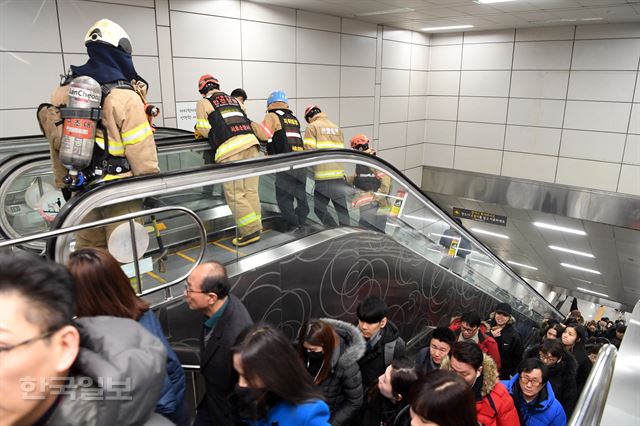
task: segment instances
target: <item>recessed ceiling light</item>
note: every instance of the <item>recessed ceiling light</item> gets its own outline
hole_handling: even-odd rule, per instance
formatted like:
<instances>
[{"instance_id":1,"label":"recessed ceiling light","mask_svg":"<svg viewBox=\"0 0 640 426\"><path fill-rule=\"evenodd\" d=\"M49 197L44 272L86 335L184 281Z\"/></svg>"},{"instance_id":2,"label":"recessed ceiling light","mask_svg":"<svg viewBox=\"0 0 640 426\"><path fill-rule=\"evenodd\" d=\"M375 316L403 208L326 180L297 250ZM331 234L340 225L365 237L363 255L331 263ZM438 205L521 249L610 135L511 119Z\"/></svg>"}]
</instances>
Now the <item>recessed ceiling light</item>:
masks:
<instances>
[{"instance_id":1,"label":"recessed ceiling light","mask_svg":"<svg viewBox=\"0 0 640 426\"><path fill-rule=\"evenodd\" d=\"M376 11L357 13L349 16L356 17L360 17L373 16L387 14L397 13L412 12L416 10L410 8L404 7L406 8L400 8L378 11Z\"/></svg>"},{"instance_id":2,"label":"recessed ceiling light","mask_svg":"<svg viewBox=\"0 0 640 426\"><path fill-rule=\"evenodd\" d=\"M585 268L571 264L565 263L560 263L563 267L567 268L574 269L578 270L595 274L601 275L602 274L598 271L591 269Z\"/></svg>"},{"instance_id":3,"label":"recessed ceiling light","mask_svg":"<svg viewBox=\"0 0 640 426\"><path fill-rule=\"evenodd\" d=\"M585 289L581 287L577 287L577 291L578 289L579 291L593 294L598 295L604 297L609 297L608 295L587 289Z\"/></svg>"},{"instance_id":4,"label":"recessed ceiling light","mask_svg":"<svg viewBox=\"0 0 640 426\"><path fill-rule=\"evenodd\" d=\"M417 220L424 221L432 223L440 221L438 220L440 219L435 219L423 217L421 217L410 215L403 215L403 217Z\"/></svg>"},{"instance_id":5,"label":"recessed ceiling light","mask_svg":"<svg viewBox=\"0 0 640 426\"><path fill-rule=\"evenodd\" d=\"M482 4L501 3L506 2L513 1L515 0L474 0L475 3Z\"/></svg>"},{"instance_id":6,"label":"recessed ceiling light","mask_svg":"<svg viewBox=\"0 0 640 426\"><path fill-rule=\"evenodd\" d=\"M493 267L494 266L495 266L494 264L481 260L471 257L470 260L471 261L482 264Z\"/></svg>"},{"instance_id":7,"label":"recessed ceiling light","mask_svg":"<svg viewBox=\"0 0 640 426\"><path fill-rule=\"evenodd\" d=\"M426 27L421 29L420 31L437 31L446 30L463 29L472 28L475 26L471 25L455 25L453 26L430 27Z\"/></svg>"},{"instance_id":8,"label":"recessed ceiling light","mask_svg":"<svg viewBox=\"0 0 640 426\"><path fill-rule=\"evenodd\" d=\"M561 232L570 233L578 235L586 235L586 232L577 229L569 228L541 222L533 222L533 223L536 227L553 230Z\"/></svg>"},{"instance_id":9,"label":"recessed ceiling light","mask_svg":"<svg viewBox=\"0 0 640 426\"><path fill-rule=\"evenodd\" d=\"M525 268L534 270L538 270L538 268L533 266L528 265L508 260L507 259L507 263Z\"/></svg>"},{"instance_id":10,"label":"recessed ceiling light","mask_svg":"<svg viewBox=\"0 0 640 426\"><path fill-rule=\"evenodd\" d=\"M493 236L504 239L509 239L509 236L502 234L497 233L477 228L472 228L472 231L475 232L482 234Z\"/></svg>"},{"instance_id":11,"label":"recessed ceiling light","mask_svg":"<svg viewBox=\"0 0 640 426\"><path fill-rule=\"evenodd\" d=\"M586 257L592 258L596 257L593 254L574 250L552 245L547 246L554 250L555 250L568 253Z\"/></svg>"}]
</instances>

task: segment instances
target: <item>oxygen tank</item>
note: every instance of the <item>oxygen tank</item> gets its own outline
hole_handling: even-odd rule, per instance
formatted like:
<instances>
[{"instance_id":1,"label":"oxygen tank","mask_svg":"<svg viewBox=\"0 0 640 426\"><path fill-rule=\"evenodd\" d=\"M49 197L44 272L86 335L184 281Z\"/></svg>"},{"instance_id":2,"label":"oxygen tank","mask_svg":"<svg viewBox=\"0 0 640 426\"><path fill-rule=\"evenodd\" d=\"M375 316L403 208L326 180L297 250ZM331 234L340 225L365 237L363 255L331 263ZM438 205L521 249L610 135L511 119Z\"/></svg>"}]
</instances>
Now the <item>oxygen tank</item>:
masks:
<instances>
[{"instance_id":1,"label":"oxygen tank","mask_svg":"<svg viewBox=\"0 0 640 426\"><path fill-rule=\"evenodd\" d=\"M90 109L100 109L102 93L100 84L92 78L87 76L81 76L73 79L69 85L69 100L68 107L70 111L64 115L63 133L59 152L60 160L64 167L68 169L71 180L75 181L78 172L90 166L92 160L97 124L97 120L91 119ZM76 110L77 114L72 111Z\"/></svg>"}]
</instances>

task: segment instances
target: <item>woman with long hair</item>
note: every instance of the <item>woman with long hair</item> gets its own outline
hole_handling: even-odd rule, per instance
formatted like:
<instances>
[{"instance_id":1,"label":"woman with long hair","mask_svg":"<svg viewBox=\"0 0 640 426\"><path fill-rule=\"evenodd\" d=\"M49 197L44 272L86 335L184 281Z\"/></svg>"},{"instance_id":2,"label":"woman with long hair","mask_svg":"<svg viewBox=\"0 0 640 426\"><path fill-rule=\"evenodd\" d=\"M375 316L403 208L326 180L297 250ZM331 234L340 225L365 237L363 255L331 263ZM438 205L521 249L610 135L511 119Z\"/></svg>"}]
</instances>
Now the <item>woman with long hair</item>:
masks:
<instances>
[{"instance_id":1,"label":"woman with long hair","mask_svg":"<svg viewBox=\"0 0 640 426\"><path fill-rule=\"evenodd\" d=\"M576 381L578 395L580 395L585 384L592 367L592 364L586 352L585 343L588 337L586 329L581 324L573 322L567 325L561 337L563 345L576 359L578 366Z\"/></svg>"},{"instance_id":2,"label":"woman with long hair","mask_svg":"<svg viewBox=\"0 0 640 426\"><path fill-rule=\"evenodd\" d=\"M281 426L329 426L329 408L321 399L321 394L306 371L295 351L283 333L269 325L258 324L239 337L238 343L232 348L233 366L239 377L236 389L236 404L238 413L243 420L251 426L270 426L275 424Z\"/></svg>"},{"instance_id":3,"label":"woman with long hair","mask_svg":"<svg viewBox=\"0 0 640 426\"><path fill-rule=\"evenodd\" d=\"M379 377L377 388L380 394L384 397L382 400L382 407L383 421L385 425L394 426L409 426L411 421L409 410L409 392L412 385L418 381L418 375L411 362L405 359L394 360L386 369L384 374Z\"/></svg>"},{"instance_id":4,"label":"woman with long hair","mask_svg":"<svg viewBox=\"0 0 640 426\"><path fill-rule=\"evenodd\" d=\"M156 404L156 411L180 426L189 424L190 416L184 398L186 386L185 376L180 361L170 345L155 314L149 309L149 305L135 294L130 282L119 264L110 253L104 250L95 248L84 248L75 251L70 255L67 266L76 283L76 312L78 317L97 316L112 316L132 319L137 321L151 333L162 341L167 353L167 372L160 397Z\"/></svg>"},{"instance_id":5,"label":"woman with long hair","mask_svg":"<svg viewBox=\"0 0 640 426\"><path fill-rule=\"evenodd\" d=\"M351 324L337 320L325 318L320 320L312 320L309 324L304 324L299 333L298 346L299 354L308 372L319 387L331 411L331 426L340 426L349 424L357 413L363 402L363 394L362 379L358 361L365 353L366 344L359 330Z\"/></svg>"}]
</instances>

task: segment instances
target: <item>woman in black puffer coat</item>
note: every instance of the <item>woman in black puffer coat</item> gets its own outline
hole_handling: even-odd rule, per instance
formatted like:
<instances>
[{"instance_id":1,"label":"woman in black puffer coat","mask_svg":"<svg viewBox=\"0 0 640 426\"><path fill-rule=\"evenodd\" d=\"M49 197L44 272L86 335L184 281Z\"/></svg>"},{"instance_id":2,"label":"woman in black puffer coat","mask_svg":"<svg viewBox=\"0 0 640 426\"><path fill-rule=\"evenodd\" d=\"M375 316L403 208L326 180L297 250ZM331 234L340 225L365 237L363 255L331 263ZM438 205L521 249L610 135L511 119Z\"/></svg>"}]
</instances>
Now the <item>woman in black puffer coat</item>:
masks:
<instances>
[{"instance_id":1,"label":"woman in black puffer coat","mask_svg":"<svg viewBox=\"0 0 640 426\"><path fill-rule=\"evenodd\" d=\"M592 363L588 356L584 345L588 337L586 330L583 326L577 323L569 323L562 334L562 342L565 347L576 359L578 366L577 376L576 380L578 393L579 396L584 387L587 379L592 367Z\"/></svg>"},{"instance_id":2,"label":"woman in black puffer coat","mask_svg":"<svg viewBox=\"0 0 640 426\"><path fill-rule=\"evenodd\" d=\"M308 372L314 377L314 381L320 388L331 411L331 426L338 426L348 425L357 413L363 402L363 393L362 380L359 366L357 362L365 353L366 345L365 341L358 329L354 326L345 322L332 319L325 318L318 320L314 320L301 328L298 347L300 355Z\"/></svg>"}]
</instances>

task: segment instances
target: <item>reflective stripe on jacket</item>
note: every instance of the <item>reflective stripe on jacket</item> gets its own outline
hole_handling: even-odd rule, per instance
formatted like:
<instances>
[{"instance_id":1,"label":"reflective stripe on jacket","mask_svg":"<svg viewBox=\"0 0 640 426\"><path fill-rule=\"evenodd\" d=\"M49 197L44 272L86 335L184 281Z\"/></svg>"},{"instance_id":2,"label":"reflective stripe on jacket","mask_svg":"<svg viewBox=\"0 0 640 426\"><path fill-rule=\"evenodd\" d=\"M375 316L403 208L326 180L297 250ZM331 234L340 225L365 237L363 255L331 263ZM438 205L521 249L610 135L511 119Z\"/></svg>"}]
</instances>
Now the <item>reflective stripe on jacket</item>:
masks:
<instances>
[{"instance_id":1,"label":"reflective stripe on jacket","mask_svg":"<svg viewBox=\"0 0 640 426\"><path fill-rule=\"evenodd\" d=\"M343 132L332 122L327 117L324 113L319 113L312 118L304 134L304 150L325 149L340 149L344 148L344 141ZM341 163L327 163L314 166L316 180L344 179L344 169Z\"/></svg>"}]
</instances>

